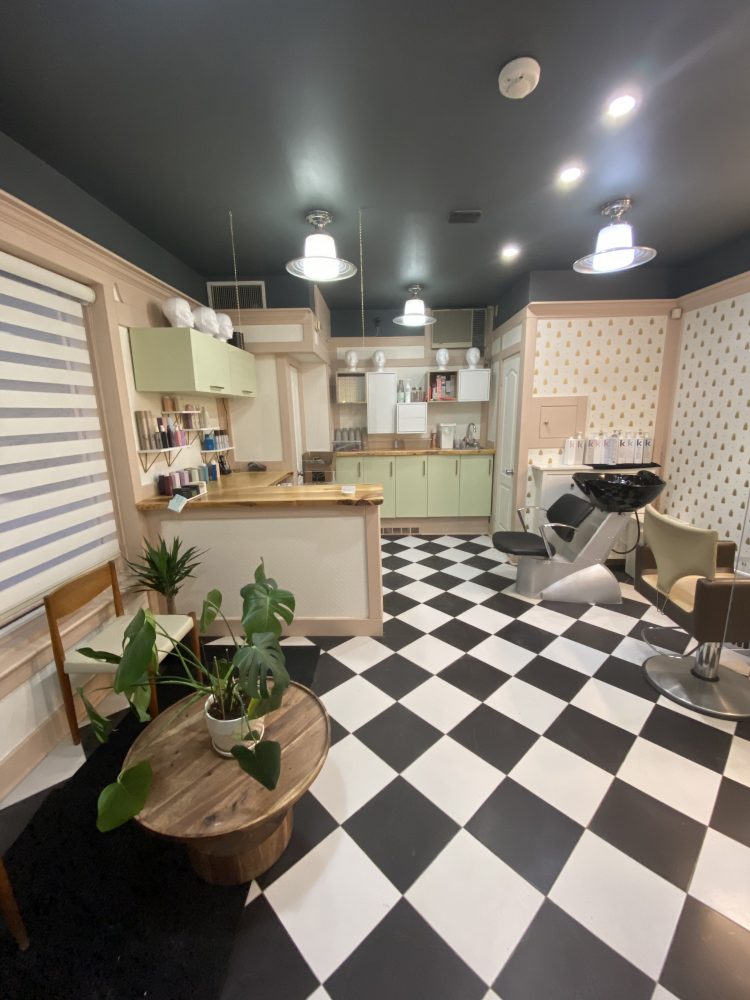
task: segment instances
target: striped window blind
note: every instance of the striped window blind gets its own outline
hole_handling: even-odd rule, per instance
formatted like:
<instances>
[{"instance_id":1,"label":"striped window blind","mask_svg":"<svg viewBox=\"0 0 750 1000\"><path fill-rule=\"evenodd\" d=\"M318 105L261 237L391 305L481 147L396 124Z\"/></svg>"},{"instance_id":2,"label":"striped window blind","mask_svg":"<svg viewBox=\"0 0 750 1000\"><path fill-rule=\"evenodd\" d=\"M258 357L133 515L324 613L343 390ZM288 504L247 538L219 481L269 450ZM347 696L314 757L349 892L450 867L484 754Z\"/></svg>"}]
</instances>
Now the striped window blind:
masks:
<instances>
[{"instance_id":1,"label":"striped window blind","mask_svg":"<svg viewBox=\"0 0 750 1000\"><path fill-rule=\"evenodd\" d=\"M116 556L119 547L91 365L81 302L94 300L91 290L2 253L0 257L0 623L6 622L40 604L43 596L62 583Z\"/></svg>"}]
</instances>

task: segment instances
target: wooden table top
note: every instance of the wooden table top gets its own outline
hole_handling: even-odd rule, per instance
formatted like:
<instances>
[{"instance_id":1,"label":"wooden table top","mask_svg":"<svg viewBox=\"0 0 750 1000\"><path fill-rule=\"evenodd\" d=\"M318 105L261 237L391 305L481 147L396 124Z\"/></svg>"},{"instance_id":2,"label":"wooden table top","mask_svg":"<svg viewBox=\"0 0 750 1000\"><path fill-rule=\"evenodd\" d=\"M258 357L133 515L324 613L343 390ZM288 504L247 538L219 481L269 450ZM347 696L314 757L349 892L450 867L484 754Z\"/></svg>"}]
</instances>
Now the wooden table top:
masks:
<instances>
[{"instance_id":1,"label":"wooden table top","mask_svg":"<svg viewBox=\"0 0 750 1000\"><path fill-rule=\"evenodd\" d=\"M123 766L127 767L147 758L153 771L153 781L146 805L137 817L137 822L147 829L162 836L182 840L220 836L240 830L247 831L288 810L307 790L323 766L330 744L330 723L324 707L314 693L292 681L279 709L265 717L265 737L281 743L281 772L277 788L270 792L242 770L236 760L221 757L213 750L203 714L203 699L189 706L184 698L155 718L133 744Z\"/></svg>"}]
</instances>

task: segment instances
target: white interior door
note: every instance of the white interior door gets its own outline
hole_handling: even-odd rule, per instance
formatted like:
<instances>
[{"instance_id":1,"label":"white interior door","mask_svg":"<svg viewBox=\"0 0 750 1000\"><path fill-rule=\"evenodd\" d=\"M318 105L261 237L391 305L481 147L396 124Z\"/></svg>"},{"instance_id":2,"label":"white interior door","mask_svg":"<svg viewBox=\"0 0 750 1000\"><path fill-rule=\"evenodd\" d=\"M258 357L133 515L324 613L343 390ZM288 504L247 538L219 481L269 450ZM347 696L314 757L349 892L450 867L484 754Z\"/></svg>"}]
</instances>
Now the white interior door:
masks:
<instances>
[{"instance_id":1,"label":"white interior door","mask_svg":"<svg viewBox=\"0 0 750 1000\"><path fill-rule=\"evenodd\" d=\"M515 480L518 474L516 450L516 434L518 411L520 360L520 353L502 360L500 378L500 397L498 409L498 426L496 434L497 449L495 465L495 500L492 524L493 531L514 530L513 516L514 512Z\"/></svg>"},{"instance_id":2,"label":"white interior door","mask_svg":"<svg viewBox=\"0 0 750 1000\"><path fill-rule=\"evenodd\" d=\"M298 482L302 472L303 437L300 395L300 381L298 369L290 365L290 390L292 414L293 453L296 464L294 481Z\"/></svg>"}]
</instances>

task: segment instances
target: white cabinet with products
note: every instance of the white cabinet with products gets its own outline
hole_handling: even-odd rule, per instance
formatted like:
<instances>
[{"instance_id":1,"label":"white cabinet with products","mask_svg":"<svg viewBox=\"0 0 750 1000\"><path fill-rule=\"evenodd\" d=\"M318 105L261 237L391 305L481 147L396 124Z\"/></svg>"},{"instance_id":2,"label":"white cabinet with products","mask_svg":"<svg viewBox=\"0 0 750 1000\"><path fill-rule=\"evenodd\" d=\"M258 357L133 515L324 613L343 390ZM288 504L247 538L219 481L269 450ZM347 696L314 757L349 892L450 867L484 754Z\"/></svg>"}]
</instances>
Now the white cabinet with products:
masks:
<instances>
[{"instance_id":1,"label":"white cabinet with products","mask_svg":"<svg viewBox=\"0 0 750 1000\"><path fill-rule=\"evenodd\" d=\"M397 376L395 372L367 372L366 377L367 421L367 431L371 434L394 434L396 425L395 417L397 388Z\"/></svg>"}]
</instances>

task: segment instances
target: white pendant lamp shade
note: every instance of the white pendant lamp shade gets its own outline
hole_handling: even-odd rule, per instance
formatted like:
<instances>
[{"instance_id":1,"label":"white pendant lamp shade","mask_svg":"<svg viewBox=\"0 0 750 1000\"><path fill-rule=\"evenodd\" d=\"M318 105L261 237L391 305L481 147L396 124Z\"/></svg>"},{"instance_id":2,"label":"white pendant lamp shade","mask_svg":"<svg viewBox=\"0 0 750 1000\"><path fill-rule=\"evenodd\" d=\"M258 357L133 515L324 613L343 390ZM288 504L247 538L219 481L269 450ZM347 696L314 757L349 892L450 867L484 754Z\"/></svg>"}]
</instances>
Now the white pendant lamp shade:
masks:
<instances>
[{"instance_id":1,"label":"white pendant lamp shade","mask_svg":"<svg viewBox=\"0 0 750 1000\"><path fill-rule=\"evenodd\" d=\"M326 282L342 280L351 277L357 273L357 268L350 262L337 257L334 238L322 230L333 220L331 214L323 210L316 210L306 215L306 220L316 227L316 231L308 236L305 241L304 256L290 261L286 265L286 270L292 275L315 282Z\"/></svg>"},{"instance_id":2,"label":"white pendant lamp shade","mask_svg":"<svg viewBox=\"0 0 750 1000\"><path fill-rule=\"evenodd\" d=\"M419 285L413 285L408 288L413 297L406 300L403 314L394 318L393 322L401 326L414 327L422 327L434 324L436 320L434 317L426 313L424 300L419 297L423 287Z\"/></svg>"},{"instance_id":3,"label":"white pendant lamp shade","mask_svg":"<svg viewBox=\"0 0 750 1000\"><path fill-rule=\"evenodd\" d=\"M622 216L631 204L630 199L622 199L607 206L602 210L602 214L612 219L611 223L600 230L597 237L595 252L576 261L573 265L575 271L585 274L597 274L617 272L645 264L656 256L656 250L650 247L634 246L633 230L629 224L621 221Z\"/></svg>"}]
</instances>

